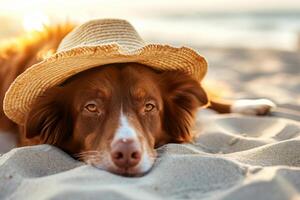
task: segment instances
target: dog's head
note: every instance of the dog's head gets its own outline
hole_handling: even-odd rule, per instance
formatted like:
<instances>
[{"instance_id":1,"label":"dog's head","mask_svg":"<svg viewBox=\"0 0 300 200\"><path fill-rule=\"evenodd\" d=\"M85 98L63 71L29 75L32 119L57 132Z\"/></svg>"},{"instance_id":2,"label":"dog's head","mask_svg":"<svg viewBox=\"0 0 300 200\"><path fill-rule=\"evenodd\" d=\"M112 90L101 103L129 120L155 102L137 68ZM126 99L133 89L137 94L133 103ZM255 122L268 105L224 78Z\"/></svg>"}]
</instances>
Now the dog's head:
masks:
<instances>
[{"instance_id":1,"label":"dog's head","mask_svg":"<svg viewBox=\"0 0 300 200\"><path fill-rule=\"evenodd\" d=\"M92 69L78 74L69 79L59 86L50 89L35 102L27 116L24 129L27 138L37 138L42 143L55 145L74 156L93 166L119 174L132 176L144 174L152 167L156 156L155 147L171 142L179 143L189 141L193 138L190 130L193 123L194 114L198 107L207 104L207 96L198 82L189 76L179 72L158 72L139 64L129 63L127 64L114 64Z\"/></svg>"}]
</instances>

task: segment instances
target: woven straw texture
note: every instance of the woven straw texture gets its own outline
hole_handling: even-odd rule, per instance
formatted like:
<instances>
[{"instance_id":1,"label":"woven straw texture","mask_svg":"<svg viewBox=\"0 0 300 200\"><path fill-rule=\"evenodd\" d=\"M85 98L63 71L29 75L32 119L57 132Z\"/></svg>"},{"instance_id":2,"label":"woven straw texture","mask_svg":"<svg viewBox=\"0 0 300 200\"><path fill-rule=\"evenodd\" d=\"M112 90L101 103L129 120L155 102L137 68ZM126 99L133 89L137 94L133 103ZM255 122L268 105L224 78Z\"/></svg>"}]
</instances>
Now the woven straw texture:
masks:
<instances>
[{"instance_id":1,"label":"woven straw texture","mask_svg":"<svg viewBox=\"0 0 300 200\"><path fill-rule=\"evenodd\" d=\"M168 45L154 44L146 44L141 38L130 23L124 20L114 19L103 19L90 21L76 28L63 39L56 53L52 56L32 66L16 78L6 93L4 100L3 107L5 114L12 120L17 123L23 125L25 117L31 106L38 96L43 94L47 89L60 84L70 77L85 70L107 64L132 62L141 63L157 70L166 71L172 71L179 70L193 76L196 80L201 81L206 73L207 69L207 64L204 58L193 50L186 47L176 48Z\"/></svg>"}]
</instances>

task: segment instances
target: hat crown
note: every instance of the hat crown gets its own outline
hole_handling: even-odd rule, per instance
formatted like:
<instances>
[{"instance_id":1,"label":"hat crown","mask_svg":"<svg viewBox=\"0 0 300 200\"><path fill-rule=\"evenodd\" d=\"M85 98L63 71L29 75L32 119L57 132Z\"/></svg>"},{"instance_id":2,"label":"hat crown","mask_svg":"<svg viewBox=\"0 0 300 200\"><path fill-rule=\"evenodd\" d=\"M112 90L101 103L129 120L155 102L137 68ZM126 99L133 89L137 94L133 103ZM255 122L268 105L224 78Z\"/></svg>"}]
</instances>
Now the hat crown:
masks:
<instances>
[{"instance_id":1,"label":"hat crown","mask_svg":"<svg viewBox=\"0 0 300 200\"><path fill-rule=\"evenodd\" d=\"M101 19L99 20L93 20L83 24L79 26L72 31L63 39L58 48L56 52L61 52L80 47L88 47L106 45L113 44L117 44L124 50L134 50L143 47L145 43L131 24L125 20L115 19Z\"/></svg>"}]
</instances>

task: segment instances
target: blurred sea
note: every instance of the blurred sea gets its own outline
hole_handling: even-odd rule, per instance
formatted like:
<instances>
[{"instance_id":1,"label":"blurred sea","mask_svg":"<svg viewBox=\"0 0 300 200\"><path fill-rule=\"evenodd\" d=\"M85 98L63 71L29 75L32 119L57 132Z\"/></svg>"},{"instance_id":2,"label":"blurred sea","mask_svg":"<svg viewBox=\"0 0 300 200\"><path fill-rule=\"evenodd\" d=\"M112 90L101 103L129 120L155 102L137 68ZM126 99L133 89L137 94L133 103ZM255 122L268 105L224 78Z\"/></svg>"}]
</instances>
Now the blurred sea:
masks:
<instances>
[{"instance_id":1,"label":"blurred sea","mask_svg":"<svg viewBox=\"0 0 300 200\"><path fill-rule=\"evenodd\" d=\"M156 17L150 19L136 20L134 25L137 25L140 32L151 41L171 43L176 45L183 44L198 47L210 47L225 48L230 47L245 48L275 49L293 51L299 49L300 41L300 11L298 12L262 12L240 13L216 13L200 14L198 13L186 15L171 15Z\"/></svg>"},{"instance_id":2,"label":"blurred sea","mask_svg":"<svg viewBox=\"0 0 300 200\"><path fill-rule=\"evenodd\" d=\"M180 46L185 45L191 46L195 48L236 48L259 49L274 49L292 51L299 50L300 42L300 11L286 11L268 12L264 11L250 12L205 13L193 12L179 12L178 10L162 14L165 12L151 14L147 13L139 13L139 15L127 16L120 15L120 17L127 19L132 22L144 39L149 42L161 42ZM7 17L0 16L1 27L0 30L0 41L9 37L22 33L22 19L10 19ZM103 15L98 11L91 13L86 13L68 16L63 15L50 16L51 21L63 21L67 19L83 22L93 18L111 17L108 15Z\"/></svg>"}]
</instances>

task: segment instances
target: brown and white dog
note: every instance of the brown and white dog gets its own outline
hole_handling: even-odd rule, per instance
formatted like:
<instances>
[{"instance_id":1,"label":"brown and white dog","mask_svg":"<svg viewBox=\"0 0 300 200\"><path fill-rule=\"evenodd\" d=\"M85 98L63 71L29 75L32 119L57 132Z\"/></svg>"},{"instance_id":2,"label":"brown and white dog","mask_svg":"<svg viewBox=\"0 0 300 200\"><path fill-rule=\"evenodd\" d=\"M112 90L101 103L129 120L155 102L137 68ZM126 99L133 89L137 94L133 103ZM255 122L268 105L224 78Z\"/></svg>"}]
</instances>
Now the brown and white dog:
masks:
<instances>
[{"instance_id":1,"label":"brown and white dog","mask_svg":"<svg viewBox=\"0 0 300 200\"><path fill-rule=\"evenodd\" d=\"M206 92L196 80L180 72L159 72L140 64L134 63L112 64L91 69L80 73L67 80L62 84L48 90L44 95L39 97L27 115L25 125L21 126L16 125L5 116L2 107L2 102L6 91L14 79L27 68L41 60L43 56L55 51L62 38L74 28L70 25L64 25L53 28L48 28L43 32L36 34L32 37L19 39L10 45L2 46L0 50L0 74L1 78L0 93L0 130L18 134L18 146L22 146L42 144L50 144L58 147L74 157L98 168L122 175L133 176L142 175L151 169L156 157L155 148L168 143L177 143L190 142L194 137L191 132L195 113L199 107L207 105L211 108L221 113L227 113L231 112L258 115L266 114L274 105L270 100L240 100L230 103L226 103L209 100Z\"/></svg>"}]
</instances>

